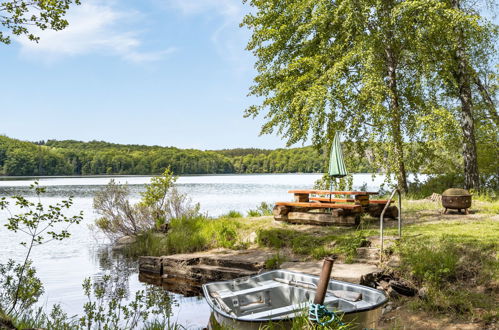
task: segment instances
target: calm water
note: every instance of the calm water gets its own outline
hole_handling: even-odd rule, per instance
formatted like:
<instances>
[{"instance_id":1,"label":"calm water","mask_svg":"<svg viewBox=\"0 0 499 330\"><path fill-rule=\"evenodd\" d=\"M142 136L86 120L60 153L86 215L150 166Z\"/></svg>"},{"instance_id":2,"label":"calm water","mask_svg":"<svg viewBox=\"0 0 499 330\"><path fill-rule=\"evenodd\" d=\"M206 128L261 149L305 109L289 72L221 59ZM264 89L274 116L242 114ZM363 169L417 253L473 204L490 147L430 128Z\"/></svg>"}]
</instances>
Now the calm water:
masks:
<instances>
[{"instance_id":1,"label":"calm water","mask_svg":"<svg viewBox=\"0 0 499 330\"><path fill-rule=\"evenodd\" d=\"M112 253L108 247L106 239L90 230L88 225L93 223L97 215L93 212L92 203L93 195L107 184L111 177L64 177L62 178L40 178L40 185L47 187L47 192L42 199L43 204L53 204L71 195L75 197L71 212L75 214L81 210L85 212L83 222L70 228L71 238L60 242L52 242L36 248L32 254L32 259L45 288L45 293L41 302L49 306L59 302L69 315L79 314L85 299L82 293L81 284L86 277L97 278L111 272L122 274L122 280L132 293L144 287L138 280L137 264L125 262L117 255ZM228 175L188 176L180 177L177 182L180 191L189 195L194 202L200 202L202 211L212 216L216 216L231 210L237 210L243 213L263 202L274 202L280 200L290 200L291 195L286 192L291 189L310 189L321 174L274 174L272 175ZM186 297L171 293L174 302L172 320L192 329L201 328L207 326L210 310L202 297ZM14 235L0 225L0 263L10 258L20 260L25 252L21 246L17 244L23 237ZM0 178L0 196L25 195L29 192L28 186L33 182L33 178ZM132 192L132 200L139 200L139 193L144 190L144 184L149 183L150 177L135 176L131 177L112 177L117 181L128 184ZM354 189L366 184L368 190L377 191L385 177L379 176L373 180L370 174L355 174L354 179ZM0 223L5 221L7 213L0 213Z\"/></svg>"}]
</instances>

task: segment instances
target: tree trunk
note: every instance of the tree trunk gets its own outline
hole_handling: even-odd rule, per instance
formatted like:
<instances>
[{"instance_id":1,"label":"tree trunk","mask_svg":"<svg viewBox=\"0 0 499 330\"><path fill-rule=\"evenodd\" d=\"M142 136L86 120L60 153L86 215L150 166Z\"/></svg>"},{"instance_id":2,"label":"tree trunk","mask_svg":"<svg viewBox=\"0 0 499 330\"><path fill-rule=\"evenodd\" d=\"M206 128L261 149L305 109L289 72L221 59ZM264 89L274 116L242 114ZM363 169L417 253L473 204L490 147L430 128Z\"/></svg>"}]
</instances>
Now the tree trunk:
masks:
<instances>
[{"instance_id":1,"label":"tree trunk","mask_svg":"<svg viewBox=\"0 0 499 330\"><path fill-rule=\"evenodd\" d=\"M397 175L398 187L402 192L407 193L408 189L407 177L404 160L403 139L401 129L401 111L399 101L399 94L397 88L397 76L396 72L397 68L397 64L393 50L389 45L385 50L388 75L388 86L390 90L390 105L391 123L390 121L394 146L395 159L397 170Z\"/></svg>"},{"instance_id":2,"label":"tree trunk","mask_svg":"<svg viewBox=\"0 0 499 330\"><path fill-rule=\"evenodd\" d=\"M487 105L489 114L490 116L490 120L493 122L495 126L499 128L499 116L496 110L496 108L491 96L485 85L482 82L479 77L475 74L475 83L481 93L484 100Z\"/></svg>"},{"instance_id":3,"label":"tree trunk","mask_svg":"<svg viewBox=\"0 0 499 330\"><path fill-rule=\"evenodd\" d=\"M473 105L472 105L471 76L465 56L465 48L462 29L459 29L458 34L459 35L456 53L456 61L457 67L454 75L458 85L458 94L461 105L460 123L463 134L463 151L464 169L465 189L479 189L480 185L478 167L476 142L474 132ZM459 0L455 0L453 4L456 9L460 9Z\"/></svg>"}]
</instances>

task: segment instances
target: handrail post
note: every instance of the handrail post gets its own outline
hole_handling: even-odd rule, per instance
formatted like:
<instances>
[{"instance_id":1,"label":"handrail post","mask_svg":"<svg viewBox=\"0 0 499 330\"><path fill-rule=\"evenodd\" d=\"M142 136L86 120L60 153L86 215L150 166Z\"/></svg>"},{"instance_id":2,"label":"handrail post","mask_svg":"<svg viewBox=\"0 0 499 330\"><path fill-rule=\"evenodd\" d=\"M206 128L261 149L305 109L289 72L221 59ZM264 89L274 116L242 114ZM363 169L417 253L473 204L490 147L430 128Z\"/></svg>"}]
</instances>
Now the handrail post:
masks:
<instances>
[{"instance_id":1,"label":"handrail post","mask_svg":"<svg viewBox=\"0 0 499 330\"><path fill-rule=\"evenodd\" d=\"M402 219L401 221L402 205L401 201L402 199L401 194L399 189L397 189L399 199L398 203L399 207L398 214L398 234L399 238L401 238L402 230Z\"/></svg>"},{"instance_id":2,"label":"handrail post","mask_svg":"<svg viewBox=\"0 0 499 330\"><path fill-rule=\"evenodd\" d=\"M399 206L398 219L398 229L399 239L401 236L401 225L402 227L401 220L401 194L399 189L394 189L396 190L393 190L380 216L380 261L382 258L384 246L384 215L387 209L390 205L396 191L398 193L399 203L398 201Z\"/></svg>"}]
</instances>

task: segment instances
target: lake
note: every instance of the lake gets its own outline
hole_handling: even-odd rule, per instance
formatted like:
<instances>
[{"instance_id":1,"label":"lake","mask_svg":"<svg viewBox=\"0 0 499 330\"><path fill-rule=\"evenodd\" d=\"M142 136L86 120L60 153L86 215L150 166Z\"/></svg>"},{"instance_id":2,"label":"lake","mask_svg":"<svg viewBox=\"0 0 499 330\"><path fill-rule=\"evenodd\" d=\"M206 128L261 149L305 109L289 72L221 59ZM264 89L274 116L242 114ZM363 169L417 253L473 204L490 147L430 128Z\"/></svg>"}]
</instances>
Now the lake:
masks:
<instances>
[{"instance_id":1,"label":"lake","mask_svg":"<svg viewBox=\"0 0 499 330\"><path fill-rule=\"evenodd\" d=\"M72 226L70 230L72 237L60 242L52 242L35 248L31 256L46 290L40 302L48 307L58 302L69 315L80 314L85 300L81 285L86 277L98 278L110 272L118 272L131 294L146 285L138 281L137 265L133 262L124 262L120 256L110 250L106 238L89 229L97 216L94 212L92 204L94 194L105 186L111 178L121 183L127 183L132 193L132 200L138 201L146 183L151 179L146 176L115 176L111 177L47 177L39 179L40 185L46 187L47 191L41 201L46 205L55 203L69 196L74 196L74 203L68 215L75 214L82 210L84 214L84 219L81 224ZM236 210L244 214L264 201L271 203L279 200L288 201L293 197L286 192L291 189L310 189L322 174L259 174L257 175L222 175L180 176L177 182L180 191L189 195L193 202L200 202L202 211L216 217L231 210ZM194 329L206 327L210 314L208 306L202 297L187 297L171 293L174 302L172 320L190 329ZM17 243L24 237L10 233L5 227L0 226L0 262L5 262L9 257L20 261L24 253L24 248ZM29 185L33 182L34 178L22 178L2 177L0 181L0 196L25 195L29 193ZM370 174L354 174L354 189L365 185L368 191L377 191L384 180L385 176L377 176L374 180ZM0 221L4 223L7 213L0 213Z\"/></svg>"}]
</instances>

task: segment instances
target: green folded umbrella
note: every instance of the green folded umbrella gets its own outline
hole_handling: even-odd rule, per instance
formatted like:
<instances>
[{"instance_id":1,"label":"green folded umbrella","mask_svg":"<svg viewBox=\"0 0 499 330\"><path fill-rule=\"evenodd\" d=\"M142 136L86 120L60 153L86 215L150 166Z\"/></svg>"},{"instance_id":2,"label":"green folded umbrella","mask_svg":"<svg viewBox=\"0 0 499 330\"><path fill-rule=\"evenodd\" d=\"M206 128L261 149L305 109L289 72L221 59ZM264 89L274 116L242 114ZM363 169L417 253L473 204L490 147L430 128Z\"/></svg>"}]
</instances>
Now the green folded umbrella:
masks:
<instances>
[{"instance_id":1,"label":"green folded umbrella","mask_svg":"<svg viewBox=\"0 0 499 330\"><path fill-rule=\"evenodd\" d=\"M344 161L338 132L336 132L331 149L330 155L329 170L328 175L333 178L338 178L345 177L348 173L346 169Z\"/></svg>"}]
</instances>

